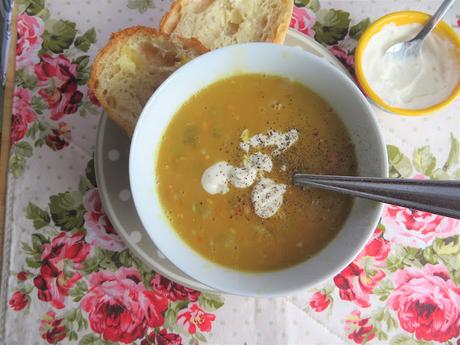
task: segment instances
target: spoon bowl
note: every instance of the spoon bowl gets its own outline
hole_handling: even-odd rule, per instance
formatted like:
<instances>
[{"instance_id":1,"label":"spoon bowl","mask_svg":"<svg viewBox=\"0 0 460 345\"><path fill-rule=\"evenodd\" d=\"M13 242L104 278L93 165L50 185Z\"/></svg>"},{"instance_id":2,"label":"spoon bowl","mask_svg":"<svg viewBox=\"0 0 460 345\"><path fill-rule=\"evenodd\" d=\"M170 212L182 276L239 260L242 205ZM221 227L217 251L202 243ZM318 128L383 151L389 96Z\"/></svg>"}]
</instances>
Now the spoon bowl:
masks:
<instances>
[{"instance_id":1,"label":"spoon bowl","mask_svg":"<svg viewBox=\"0 0 460 345\"><path fill-rule=\"evenodd\" d=\"M419 33L412 39L408 41L400 42L393 45L384 53L384 58L404 58L417 57L420 52L421 46L425 37L434 29L439 22L444 16L448 10L453 4L456 0L444 0L441 5L435 13L428 21Z\"/></svg>"}]
</instances>

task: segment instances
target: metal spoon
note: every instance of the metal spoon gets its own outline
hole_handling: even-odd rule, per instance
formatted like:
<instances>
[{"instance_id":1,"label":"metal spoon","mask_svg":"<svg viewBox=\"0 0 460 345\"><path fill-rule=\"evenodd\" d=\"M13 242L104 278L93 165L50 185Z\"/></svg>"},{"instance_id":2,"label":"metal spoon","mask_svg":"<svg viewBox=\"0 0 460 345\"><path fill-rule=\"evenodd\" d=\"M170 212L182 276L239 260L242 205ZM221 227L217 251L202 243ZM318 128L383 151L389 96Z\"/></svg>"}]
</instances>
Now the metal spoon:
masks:
<instances>
[{"instance_id":1,"label":"metal spoon","mask_svg":"<svg viewBox=\"0 0 460 345\"><path fill-rule=\"evenodd\" d=\"M453 4L456 0L445 0L438 9L435 13L425 25L419 33L412 39L408 41L400 42L393 45L385 52L384 57L400 58L411 57L415 57L419 54L423 40L435 27Z\"/></svg>"},{"instance_id":2,"label":"metal spoon","mask_svg":"<svg viewBox=\"0 0 460 345\"><path fill-rule=\"evenodd\" d=\"M454 218L460 219L460 181L421 180L407 179L393 179L368 177L338 176L303 174L294 174L292 182L296 185L314 187L330 190L347 194L368 199L415 209Z\"/></svg>"}]
</instances>

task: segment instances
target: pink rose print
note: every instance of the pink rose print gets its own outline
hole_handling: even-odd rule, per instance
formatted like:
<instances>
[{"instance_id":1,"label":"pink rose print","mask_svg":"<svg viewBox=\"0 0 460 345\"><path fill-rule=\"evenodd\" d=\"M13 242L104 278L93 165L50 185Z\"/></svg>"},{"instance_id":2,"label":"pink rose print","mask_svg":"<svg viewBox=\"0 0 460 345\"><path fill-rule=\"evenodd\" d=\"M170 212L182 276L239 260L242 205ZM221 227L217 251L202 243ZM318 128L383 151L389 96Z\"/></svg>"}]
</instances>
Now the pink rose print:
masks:
<instances>
[{"instance_id":1,"label":"pink rose print","mask_svg":"<svg viewBox=\"0 0 460 345\"><path fill-rule=\"evenodd\" d=\"M180 335L172 333L168 333L167 329L163 329L158 332L159 333L154 332L150 333L146 338L141 341L141 345L182 345L182 339Z\"/></svg>"},{"instance_id":2,"label":"pink rose print","mask_svg":"<svg viewBox=\"0 0 460 345\"><path fill-rule=\"evenodd\" d=\"M201 294L201 292L190 288L188 288L174 282L173 282L157 273L156 273L151 280L151 284L153 288L161 294L167 297L170 301L184 300L188 300L191 302L195 302Z\"/></svg>"},{"instance_id":3,"label":"pink rose print","mask_svg":"<svg viewBox=\"0 0 460 345\"><path fill-rule=\"evenodd\" d=\"M407 332L414 333L416 338L420 340L443 342L447 341L460 335L460 288L456 286L452 280L446 267L439 264L435 265L427 264L422 269L414 268L409 268L396 272L395 277L396 288L389 297L388 306L396 312L401 326Z\"/></svg>"},{"instance_id":4,"label":"pink rose print","mask_svg":"<svg viewBox=\"0 0 460 345\"><path fill-rule=\"evenodd\" d=\"M25 308L29 302L29 297L22 292L20 291L16 291L12 296L8 302L11 308L16 311L19 311Z\"/></svg>"},{"instance_id":5,"label":"pink rose print","mask_svg":"<svg viewBox=\"0 0 460 345\"><path fill-rule=\"evenodd\" d=\"M334 277L334 283L339 289L339 294L342 300L352 301L362 307L370 307L369 303L370 295L379 282L387 275L381 270L362 269L360 262L363 258L371 259L374 267L384 266L390 251L390 246L388 241L381 237L382 231L377 228L374 232L371 239L355 260L340 273Z\"/></svg>"},{"instance_id":6,"label":"pink rose print","mask_svg":"<svg viewBox=\"0 0 460 345\"><path fill-rule=\"evenodd\" d=\"M408 247L423 248L430 246L436 238L445 238L457 234L458 230L459 220L454 219L433 214L427 212L410 209L392 205L386 205L382 219L382 223L385 227L385 232L384 237L391 242L398 243Z\"/></svg>"},{"instance_id":7,"label":"pink rose print","mask_svg":"<svg viewBox=\"0 0 460 345\"><path fill-rule=\"evenodd\" d=\"M54 307L59 309L65 307L64 301L70 290L81 277L80 273L71 270L79 269L83 268L83 263L90 251L90 247L84 240L84 233L79 231L70 236L67 232L62 232L49 243L43 245L43 251L41 257L41 263L40 274L34 278L34 284L38 291L38 298L43 301L50 302Z\"/></svg>"},{"instance_id":8,"label":"pink rose print","mask_svg":"<svg viewBox=\"0 0 460 345\"><path fill-rule=\"evenodd\" d=\"M385 277L385 273L383 271L379 270L368 272L359 266L354 262L353 262L340 273L334 277L334 283L339 289L339 295L342 300L352 301L361 307L369 307L370 294L371 294L378 283Z\"/></svg>"},{"instance_id":9,"label":"pink rose print","mask_svg":"<svg viewBox=\"0 0 460 345\"><path fill-rule=\"evenodd\" d=\"M27 131L29 124L36 120L37 116L33 109L31 107L31 103L32 95L30 91L24 88L16 87L13 97L12 121L11 126L10 138L11 144L13 144L23 139Z\"/></svg>"},{"instance_id":10,"label":"pink rose print","mask_svg":"<svg viewBox=\"0 0 460 345\"><path fill-rule=\"evenodd\" d=\"M196 334L197 328L202 332L207 332L211 331L212 327L212 323L215 319L215 314L208 313L203 310L196 304L192 304L192 306L184 312L183 312L178 315L177 322L182 319L183 324L184 326L188 325L188 332L191 334Z\"/></svg>"},{"instance_id":11,"label":"pink rose print","mask_svg":"<svg viewBox=\"0 0 460 345\"><path fill-rule=\"evenodd\" d=\"M389 241L383 238L381 229L377 228L374 232L370 240L365 247L357 257L355 260L356 262L365 257L371 257L373 262L374 266L385 266L386 262L386 258L387 258L390 252L391 248Z\"/></svg>"},{"instance_id":12,"label":"pink rose print","mask_svg":"<svg viewBox=\"0 0 460 345\"><path fill-rule=\"evenodd\" d=\"M40 17L30 16L25 13L23 13L18 16L17 23L17 32L16 55L16 69L29 65L33 65L39 61L36 51L40 48L43 40L42 37L44 30L44 24Z\"/></svg>"},{"instance_id":13,"label":"pink rose print","mask_svg":"<svg viewBox=\"0 0 460 345\"><path fill-rule=\"evenodd\" d=\"M298 7L294 6L290 24L290 28L291 27L308 36L314 37L315 33L313 27L316 21L316 17L315 13L306 7Z\"/></svg>"},{"instance_id":14,"label":"pink rose print","mask_svg":"<svg viewBox=\"0 0 460 345\"><path fill-rule=\"evenodd\" d=\"M85 227L87 230L86 238L87 242L98 247L114 251L122 251L126 246L114 229L103 209L99 194L97 188L87 191L84 197L83 204L86 210L84 217L85 223Z\"/></svg>"},{"instance_id":15,"label":"pink rose print","mask_svg":"<svg viewBox=\"0 0 460 345\"><path fill-rule=\"evenodd\" d=\"M355 68L354 56L349 54L346 50L337 45L335 45L331 47L330 46L329 50L347 69L351 74L353 77L354 75L354 66Z\"/></svg>"},{"instance_id":16,"label":"pink rose print","mask_svg":"<svg viewBox=\"0 0 460 345\"><path fill-rule=\"evenodd\" d=\"M326 309L330 305L331 301L330 297L325 293L321 291L316 291L313 295L309 303L309 305L314 311L319 312L320 312Z\"/></svg>"},{"instance_id":17,"label":"pink rose print","mask_svg":"<svg viewBox=\"0 0 460 345\"><path fill-rule=\"evenodd\" d=\"M76 112L82 99L83 95L77 88L77 65L72 63L65 55L61 54L53 57L47 54L40 55L40 62L33 67L39 80L39 85L44 87L37 92L46 101L51 112L51 119L56 121L61 119L66 114L72 114Z\"/></svg>"},{"instance_id":18,"label":"pink rose print","mask_svg":"<svg viewBox=\"0 0 460 345\"><path fill-rule=\"evenodd\" d=\"M368 324L369 318L361 318L360 311L354 310L345 320L345 330L348 334L348 338L358 344L362 344L367 342L371 340L376 337L376 332L373 325Z\"/></svg>"},{"instance_id":19,"label":"pink rose print","mask_svg":"<svg viewBox=\"0 0 460 345\"><path fill-rule=\"evenodd\" d=\"M145 290L141 276L137 269L121 267L117 272L103 271L92 273L89 278L89 290L80 303L81 308L88 313L89 322L93 331L102 335L103 339L114 342L131 343L145 336L147 329L161 326L164 321L162 313L168 308L168 299L154 291Z\"/></svg>"},{"instance_id":20,"label":"pink rose print","mask_svg":"<svg viewBox=\"0 0 460 345\"><path fill-rule=\"evenodd\" d=\"M39 330L41 337L45 340L50 344L55 344L62 340L66 337L66 331L65 326L63 323L63 319L57 319L55 312L49 310L42 319L40 323Z\"/></svg>"},{"instance_id":21,"label":"pink rose print","mask_svg":"<svg viewBox=\"0 0 460 345\"><path fill-rule=\"evenodd\" d=\"M47 136L45 140L46 145L56 152L66 147L70 144L71 138L71 131L66 122L60 122L57 128L53 128Z\"/></svg>"}]
</instances>

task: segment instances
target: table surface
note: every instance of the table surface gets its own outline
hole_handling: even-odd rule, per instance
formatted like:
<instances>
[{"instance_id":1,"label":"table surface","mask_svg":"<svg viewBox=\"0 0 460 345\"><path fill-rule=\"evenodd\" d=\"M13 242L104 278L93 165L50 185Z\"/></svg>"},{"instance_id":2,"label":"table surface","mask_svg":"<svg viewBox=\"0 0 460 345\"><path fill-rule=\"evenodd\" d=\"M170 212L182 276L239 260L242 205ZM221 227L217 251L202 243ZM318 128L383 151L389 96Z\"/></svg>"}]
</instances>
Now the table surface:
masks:
<instances>
[{"instance_id":1,"label":"table surface","mask_svg":"<svg viewBox=\"0 0 460 345\"><path fill-rule=\"evenodd\" d=\"M397 207L386 206L381 222L370 241L356 259L338 275L311 289L285 298L259 299L207 294L185 288L149 270L121 244L102 208L94 176L93 163L97 124L102 111L86 87L92 58L107 41L111 32L137 24L156 27L171 3L165 0L103 0L97 1L17 0L18 20L10 154L8 168L0 316L0 343L9 345L24 344L184 344L325 344L362 343L399 345L437 343L460 344L460 221ZM400 177L460 179L460 100L441 111L426 117L400 117L375 109L388 146L391 176ZM296 0L291 26L323 43L352 71L356 39L369 23L386 13L410 9L433 13L440 1ZM445 20L460 31L460 5L457 1Z\"/></svg>"}]
</instances>

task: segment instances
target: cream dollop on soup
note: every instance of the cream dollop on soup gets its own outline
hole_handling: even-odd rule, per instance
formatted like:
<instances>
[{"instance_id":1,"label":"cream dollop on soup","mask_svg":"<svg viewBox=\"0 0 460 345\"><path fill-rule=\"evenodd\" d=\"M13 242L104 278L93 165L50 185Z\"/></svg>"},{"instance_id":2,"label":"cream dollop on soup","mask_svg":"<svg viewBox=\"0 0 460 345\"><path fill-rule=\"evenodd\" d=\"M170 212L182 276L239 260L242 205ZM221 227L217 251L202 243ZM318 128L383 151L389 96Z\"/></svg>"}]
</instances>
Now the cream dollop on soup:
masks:
<instances>
[{"instance_id":1,"label":"cream dollop on soup","mask_svg":"<svg viewBox=\"0 0 460 345\"><path fill-rule=\"evenodd\" d=\"M259 152L257 152L249 156L245 155L241 167L235 167L224 161L217 162L204 171L201 180L203 188L210 194L226 194L229 190L228 185L229 183L237 188L247 188L253 185L255 181L260 181L252 190L252 203L254 208L255 214L262 218L268 218L273 216L281 206L283 202L283 196L287 186L283 184L278 184L269 179L264 178L264 173L271 172L273 165L270 155L275 156L280 154L293 145L298 139L298 131L292 128L289 132L280 133L271 129L268 134L260 133L255 135L241 142L239 146L244 152L248 153L251 148L259 148L276 147L269 155ZM248 136L249 132L246 128L241 135L243 139Z\"/></svg>"},{"instance_id":2,"label":"cream dollop on soup","mask_svg":"<svg viewBox=\"0 0 460 345\"><path fill-rule=\"evenodd\" d=\"M237 270L262 271L279 269L296 264L317 253L335 237L350 212L353 199L344 195L311 188L302 189L292 184L292 175L296 172L343 175L354 175L356 171L355 151L348 132L337 114L323 99L303 85L285 78L256 74L245 74L221 80L201 90L180 107L168 126L162 139L156 164L157 186L161 204L171 226L184 241L201 255L214 262Z\"/></svg>"},{"instance_id":3,"label":"cream dollop on soup","mask_svg":"<svg viewBox=\"0 0 460 345\"><path fill-rule=\"evenodd\" d=\"M410 55L401 58L384 55L386 51L394 44L411 39L422 29L422 25L417 23L403 25L390 24L386 25L370 39L363 53L363 71L370 86L377 95L387 104L394 107L408 109L422 109L439 103L449 97L460 81L460 54L457 49L452 43L435 32L430 33L422 44L420 54L414 57Z\"/></svg>"}]
</instances>

